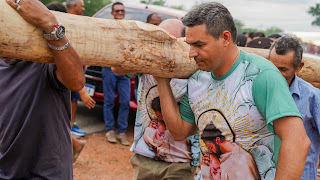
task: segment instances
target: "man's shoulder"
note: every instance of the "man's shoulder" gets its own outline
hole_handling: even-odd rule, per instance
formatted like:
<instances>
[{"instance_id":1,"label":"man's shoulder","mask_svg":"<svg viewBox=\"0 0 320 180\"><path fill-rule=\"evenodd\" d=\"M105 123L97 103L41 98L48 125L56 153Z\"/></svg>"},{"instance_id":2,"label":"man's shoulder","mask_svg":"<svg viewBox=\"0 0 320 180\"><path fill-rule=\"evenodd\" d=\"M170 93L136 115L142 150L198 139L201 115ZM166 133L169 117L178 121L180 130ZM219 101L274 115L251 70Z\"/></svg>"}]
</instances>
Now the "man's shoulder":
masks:
<instances>
[{"instance_id":1,"label":"man's shoulder","mask_svg":"<svg viewBox=\"0 0 320 180\"><path fill-rule=\"evenodd\" d=\"M278 71L278 69L274 66L272 62L271 62L267 59L261 56L259 56L255 54L244 52L242 50L243 54L243 60L249 62L251 66L252 65L256 66L260 71L269 70L273 70Z\"/></svg>"},{"instance_id":2,"label":"man's shoulder","mask_svg":"<svg viewBox=\"0 0 320 180\"><path fill-rule=\"evenodd\" d=\"M203 70L199 70L197 71L189 77L189 80L195 81L199 81L205 79L210 79L211 81L212 77L211 79L212 75L211 77L212 72L202 71Z\"/></svg>"},{"instance_id":3,"label":"man's shoulder","mask_svg":"<svg viewBox=\"0 0 320 180\"><path fill-rule=\"evenodd\" d=\"M320 90L312 85L312 84L304 80L299 77L297 77L298 85L299 85L299 89L303 91L307 91L309 95L320 95Z\"/></svg>"}]
</instances>

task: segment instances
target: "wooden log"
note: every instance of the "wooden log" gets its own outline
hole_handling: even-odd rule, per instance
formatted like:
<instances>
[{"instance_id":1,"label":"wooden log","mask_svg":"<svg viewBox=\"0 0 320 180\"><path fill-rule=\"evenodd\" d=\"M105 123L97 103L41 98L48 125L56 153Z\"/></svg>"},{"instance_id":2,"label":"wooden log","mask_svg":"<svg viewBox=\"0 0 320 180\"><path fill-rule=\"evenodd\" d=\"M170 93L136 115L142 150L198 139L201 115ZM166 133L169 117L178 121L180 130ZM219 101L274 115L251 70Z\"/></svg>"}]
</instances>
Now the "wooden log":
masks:
<instances>
[{"instance_id":1,"label":"wooden log","mask_svg":"<svg viewBox=\"0 0 320 180\"><path fill-rule=\"evenodd\" d=\"M120 21L87 17L57 12L53 12L57 18L66 28L66 34L75 49L78 53L81 59L83 64L90 65L105 66L109 67L114 66L162 77L179 78L183 78L188 77L197 70L197 66L194 60L189 58L189 45L180 41L159 27L137 21L122 20ZM4 0L0 0L0 21L2 25L0 29L0 57L7 57L45 63L53 63L52 55L42 34L41 30L36 28L29 24L12 8ZM299 75L304 79L311 82L320 82L320 67L316 60L309 58L304 58L305 66ZM242 48L242 50L266 57L268 56L268 50L247 48Z\"/></svg>"},{"instance_id":2,"label":"wooden log","mask_svg":"<svg viewBox=\"0 0 320 180\"><path fill-rule=\"evenodd\" d=\"M304 61L304 66L300 71L298 74L299 77L309 82L320 82L320 61L312 58L307 57L303 57L302 61ZM239 47L239 49L240 49L247 52L259 55L267 59L269 59L269 50L267 49L262 49L243 47Z\"/></svg>"},{"instance_id":3,"label":"wooden log","mask_svg":"<svg viewBox=\"0 0 320 180\"><path fill-rule=\"evenodd\" d=\"M198 69L195 61L188 58L189 47L186 43L179 41L173 36L156 26L137 21L121 20L122 21L104 19L81 16L57 12L53 12L56 17L66 28L66 35L79 55L83 64L89 65L108 66L118 66L131 69L138 72L147 73L163 77L187 77ZM12 8L4 0L0 0L0 21L2 25L0 29L0 56L39 62L49 63L53 63L52 55L42 34L41 30L36 28L28 23Z\"/></svg>"}]
</instances>

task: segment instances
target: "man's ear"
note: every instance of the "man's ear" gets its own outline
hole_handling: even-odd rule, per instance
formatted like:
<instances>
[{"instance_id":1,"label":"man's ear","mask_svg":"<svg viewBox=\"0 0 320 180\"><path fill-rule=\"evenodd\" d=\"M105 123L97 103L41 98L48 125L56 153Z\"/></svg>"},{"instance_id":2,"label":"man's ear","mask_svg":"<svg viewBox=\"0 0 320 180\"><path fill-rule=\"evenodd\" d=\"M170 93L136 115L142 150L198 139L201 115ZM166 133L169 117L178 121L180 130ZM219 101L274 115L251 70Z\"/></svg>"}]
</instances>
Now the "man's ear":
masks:
<instances>
[{"instance_id":1,"label":"man's ear","mask_svg":"<svg viewBox=\"0 0 320 180\"><path fill-rule=\"evenodd\" d=\"M295 71L297 75L298 72L299 74L299 72L302 68L304 66L304 62L302 60L300 64L296 69Z\"/></svg>"},{"instance_id":2,"label":"man's ear","mask_svg":"<svg viewBox=\"0 0 320 180\"><path fill-rule=\"evenodd\" d=\"M223 42L223 43L225 46L229 45L229 42L230 44L233 40L232 39L231 33L228 31L223 31L220 37L222 38Z\"/></svg>"}]
</instances>

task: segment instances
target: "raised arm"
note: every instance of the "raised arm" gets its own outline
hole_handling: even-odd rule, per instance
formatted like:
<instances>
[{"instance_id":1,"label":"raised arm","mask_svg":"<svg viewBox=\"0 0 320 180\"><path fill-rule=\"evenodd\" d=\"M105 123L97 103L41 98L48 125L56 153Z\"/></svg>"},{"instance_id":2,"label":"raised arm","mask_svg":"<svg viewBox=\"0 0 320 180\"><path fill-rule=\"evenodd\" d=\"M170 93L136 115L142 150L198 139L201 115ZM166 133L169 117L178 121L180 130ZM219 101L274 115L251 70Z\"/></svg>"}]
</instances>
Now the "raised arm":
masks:
<instances>
[{"instance_id":1,"label":"raised arm","mask_svg":"<svg viewBox=\"0 0 320 180\"><path fill-rule=\"evenodd\" d=\"M61 47L65 46L66 48L62 50L51 50L54 57L54 61L57 68L55 73L59 81L63 84L69 89L73 91L77 91L81 90L85 82L85 78L82 69L80 58L71 45L67 46L68 39L65 35L62 39L58 40L51 40L47 42L56 47ZM43 30L46 34L51 33L54 29L58 22L56 18L40 1L36 0L20 0L19 4L12 0L7 0L7 2L12 8L16 9L21 16L28 22L37 27ZM20 9L17 10L17 8L20 4Z\"/></svg>"},{"instance_id":2,"label":"raised arm","mask_svg":"<svg viewBox=\"0 0 320 180\"><path fill-rule=\"evenodd\" d=\"M275 134L281 139L281 144L278 161L276 171L276 175L275 180L300 180L305 164L309 148L311 143L309 139L306 134L302 120L298 117L288 116L290 117L285 117L275 120L273 123Z\"/></svg>"},{"instance_id":3,"label":"raised arm","mask_svg":"<svg viewBox=\"0 0 320 180\"><path fill-rule=\"evenodd\" d=\"M173 135L174 139L178 141L186 139L189 136L195 134L197 130L197 126L196 125L183 120L180 114L179 106L178 105L172 93L172 91L170 85L170 79L160 78L156 78L156 79L158 83L158 88L160 100L162 115L167 127L172 135Z\"/></svg>"}]
</instances>

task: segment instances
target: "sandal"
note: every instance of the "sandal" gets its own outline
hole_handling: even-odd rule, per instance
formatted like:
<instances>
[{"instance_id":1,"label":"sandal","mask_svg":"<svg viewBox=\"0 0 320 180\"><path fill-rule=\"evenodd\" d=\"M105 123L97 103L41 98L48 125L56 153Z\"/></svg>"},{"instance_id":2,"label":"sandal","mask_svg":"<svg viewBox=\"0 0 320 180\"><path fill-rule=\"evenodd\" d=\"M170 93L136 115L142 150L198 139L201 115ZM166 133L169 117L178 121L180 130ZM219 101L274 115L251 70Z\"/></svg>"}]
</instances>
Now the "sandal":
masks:
<instances>
[{"instance_id":1,"label":"sandal","mask_svg":"<svg viewBox=\"0 0 320 180\"><path fill-rule=\"evenodd\" d=\"M86 143L86 142L87 141L83 140L82 144L79 150L74 151L73 154L73 163L76 161L80 153L83 149Z\"/></svg>"}]
</instances>

